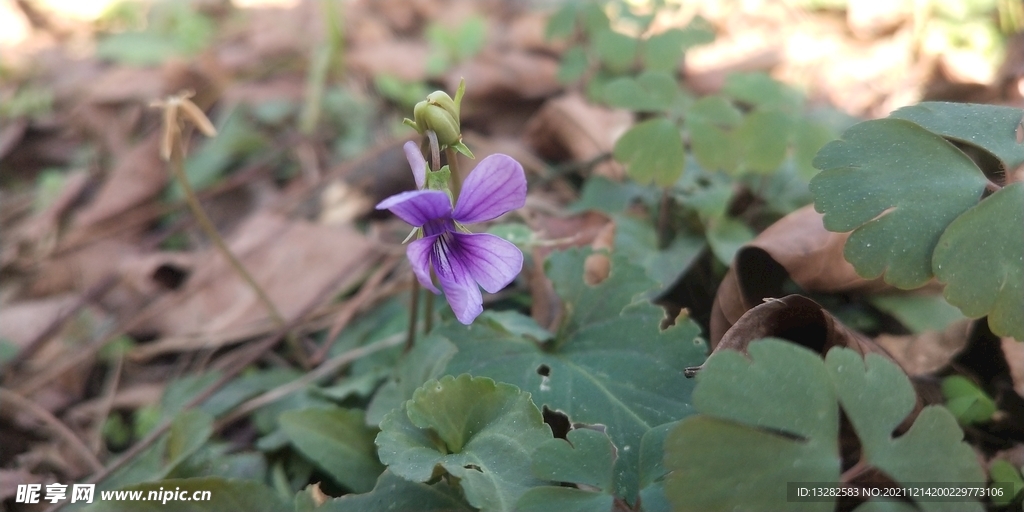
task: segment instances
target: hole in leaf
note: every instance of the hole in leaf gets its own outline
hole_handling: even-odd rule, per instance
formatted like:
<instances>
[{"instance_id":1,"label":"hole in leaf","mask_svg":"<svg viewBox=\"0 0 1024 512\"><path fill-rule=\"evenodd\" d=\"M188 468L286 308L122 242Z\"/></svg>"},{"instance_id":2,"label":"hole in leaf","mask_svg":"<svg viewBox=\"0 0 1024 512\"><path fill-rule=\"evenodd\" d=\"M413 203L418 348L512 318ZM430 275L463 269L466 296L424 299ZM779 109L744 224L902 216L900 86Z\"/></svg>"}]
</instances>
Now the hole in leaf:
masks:
<instances>
[{"instance_id":1,"label":"hole in leaf","mask_svg":"<svg viewBox=\"0 0 1024 512\"><path fill-rule=\"evenodd\" d=\"M567 434L572 428L570 420L566 414L560 411L550 409L545 405L542 410L543 421L550 427L555 438L566 439Z\"/></svg>"},{"instance_id":2,"label":"hole in leaf","mask_svg":"<svg viewBox=\"0 0 1024 512\"><path fill-rule=\"evenodd\" d=\"M464 469L469 469L477 471L482 473L482 470L478 465L474 464L466 464L468 465L464 465Z\"/></svg>"},{"instance_id":3,"label":"hole in leaf","mask_svg":"<svg viewBox=\"0 0 1024 512\"><path fill-rule=\"evenodd\" d=\"M155 269L151 275L151 279L161 286L169 290L175 290L179 288L189 276L189 272L182 268L168 264L162 264Z\"/></svg>"},{"instance_id":4,"label":"hole in leaf","mask_svg":"<svg viewBox=\"0 0 1024 512\"><path fill-rule=\"evenodd\" d=\"M549 377L550 375L550 368L549 366L545 364L541 364L536 370L538 374L544 377Z\"/></svg>"}]
</instances>

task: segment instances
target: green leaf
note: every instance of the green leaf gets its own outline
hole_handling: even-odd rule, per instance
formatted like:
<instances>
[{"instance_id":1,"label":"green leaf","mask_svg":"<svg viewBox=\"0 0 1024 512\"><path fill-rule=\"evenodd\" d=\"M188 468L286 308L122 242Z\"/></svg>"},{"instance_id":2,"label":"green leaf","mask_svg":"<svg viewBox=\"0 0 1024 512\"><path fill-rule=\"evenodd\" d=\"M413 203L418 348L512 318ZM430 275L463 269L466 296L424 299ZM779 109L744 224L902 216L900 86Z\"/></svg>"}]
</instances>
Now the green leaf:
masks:
<instances>
[{"instance_id":1,"label":"green leaf","mask_svg":"<svg viewBox=\"0 0 1024 512\"><path fill-rule=\"evenodd\" d=\"M642 438L651 428L685 417L692 412L688 396L694 382L683 375L682 368L703 362L705 345L698 337L700 329L691 321L681 317L673 327L660 331L659 325L664 316L663 310L641 298L654 285L641 268L631 264L617 251L611 255L611 274L601 283L592 287L583 281L583 268L588 252L579 249L549 255L547 272L563 302L565 317L554 341L543 345L489 325L448 325L434 332L451 340L459 348L445 371L454 373L467 372L514 384L531 393L537 403L565 413L572 422L605 425L607 434L618 449L612 494L634 501L640 487L640 457Z\"/></svg>"},{"instance_id":2,"label":"green leaf","mask_svg":"<svg viewBox=\"0 0 1024 512\"><path fill-rule=\"evenodd\" d=\"M706 120L695 117L687 120L687 128L691 146L694 156L699 164L706 169L714 171L734 172L740 163L740 155L735 149L731 133Z\"/></svg>"},{"instance_id":3,"label":"green leaf","mask_svg":"<svg viewBox=\"0 0 1024 512\"><path fill-rule=\"evenodd\" d=\"M1021 471L1006 460L999 459L991 463L990 470L990 477L993 484L999 484L1003 489L1002 496L993 496L992 501L999 505L1005 505L1010 503L1024 488L1024 479Z\"/></svg>"},{"instance_id":4,"label":"green leaf","mask_svg":"<svg viewBox=\"0 0 1024 512\"><path fill-rule=\"evenodd\" d=\"M463 374L459 377L447 376L425 383L402 408L387 415L381 424L381 432L377 439L381 461L387 464L396 475L416 482L425 482L441 474L447 473L458 479L468 502L478 508L497 511L511 510L525 490L544 483L530 475L530 453L543 442L551 438L551 432L528 394L509 384L497 383L490 379Z\"/></svg>"},{"instance_id":5,"label":"green leaf","mask_svg":"<svg viewBox=\"0 0 1024 512\"><path fill-rule=\"evenodd\" d=\"M723 92L739 101L751 106L762 108L776 109L791 112L797 111L803 103L802 95L787 85L775 80L766 74L759 72L752 73L734 73L727 76Z\"/></svg>"},{"instance_id":6,"label":"green leaf","mask_svg":"<svg viewBox=\"0 0 1024 512\"><path fill-rule=\"evenodd\" d=\"M318 512L384 512L407 511L428 512L471 512L476 510L464 501L458 490L447 484L444 480L431 485L410 481L395 475L389 470L385 470L379 477L372 491L362 494L350 494L328 501L315 510Z\"/></svg>"},{"instance_id":7,"label":"green leaf","mask_svg":"<svg viewBox=\"0 0 1024 512\"><path fill-rule=\"evenodd\" d=\"M826 355L826 365L837 390L840 402L860 440L862 448L862 461L880 470L898 482L958 482L983 484L985 478L972 448L963 441L963 433L948 410L937 406L926 406L918 415L910 429L899 437L893 437L893 433L914 408L916 401L916 394L907 377L900 368L883 356L872 353L863 358L849 349L833 349ZM978 502L917 502L924 511L954 511L983 510Z\"/></svg>"},{"instance_id":8,"label":"green leaf","mask_svg":"<svg viewBox=\"0 0 1024 512\"><path fill-rule=\"evenodd\" d=\"M714 95L710 95L702 98L693 103L687 111L686 116L686 120L699 120L726 128L731 128L739 125L743 118L742 113L730 102L722 96Z\"/></svg>"},{"instance_id":9,"label":"green leaf","mask_svg":"<svg viewBox=\"0 0 1024 512\"><path fill-rule=\"evenodd\" d=\"M739 352L721 351L711 356L700 371L693 400L701 415L684 419L669 434L665 442L666 492L676 511L701 510L779 510L832 511L834 502L787 502L787 482L838 483L840 467L839 436L839 405L847 415L862 446L862 463L880 469L898 482L979 482L983 477L970 447L962 442L963 434L948 411L940 407L925 407L906 434L894 438L892 433L913 409L916 395L908 379L896 365L881 356L870 354L864 359L851 349L833 348L823 362L817 354L787 341L767 338L748 346L749 359ZM920 510L982 510L978 502L918 502Z\"/></svg>"},{"instance_id":10,"label":"green leaf","mask_svg":"<svg viewBox=\"0 0 1024 512\"><path fill-rule=\"evenodd\" d=\"M826 124L802 118L793 119L792 134L793 157L797 172L805 182L810 180L819 171L813 167L813 158L823 146L835 138L835 134Z\"/></svg>"},{"instance_id":11,"label":"green leaf","mask_svg":"<svg viewBox=\"0 0 1024 512\"><path fill-rule=\"evenodd\" d=\"M655 281L657 286L651 292L667 289L687 271L706 246L704 237L683 232L677 233L667 247L659 248L657 233L649 221L624 213L613 215L616 224L615 239L616 252L624 256L633 264L643 268L647 276Z\"/></svg>"},{"instance_id":12,"label":"green leaf","mask_svg":"<svg viewBox=\"0 0 1024 512\"><path fill-rule=\"evenodd\" d=\"M582 78L590 66L590 61L587 57L587 51L579 46L574 46L566 50L562 56L562 60L558 68L558 82L564 84L569 84Z\"/></svg>"},{"instance_id":13,"label":"green leaf","mask_svg":"<svg viewBox=\"0 0 1024 512\"><path fill-rule=\"evenodd\" d=\"M990 420L997 409L995 401L968 379L959 375L953 375L942 380L942 393L946 400L946 406L961 424L967 425L984 422Z\"/></svg>"},{"instance_id":14,"label":"green leaf","mask_svg":"<svg viewBox=\"0 0 1024 512\"><path fill-rule=\"evenodd\" d=\"M582 512L605 511L613 510L614 496L609 494L586 491L578 488L556 487L546 486L532 488L525 493L516 505L516 512L548 512L554 510L561 512Z\"/></svg>"},{"instance_id":15,"label":"green leaf","mask_svg":"<svg viewBox=\"0 0 1024 512\"><path fill-rule=\"evenodd\" d=\"M154 444L97 486L96 491L116 489L129 485L166 478L170 474L190 456L199 450L209 439L213 431L213 417L208 413L198 410L188 410L175 415L168 433L157 440Z\"/></svg>"},{"instance_id":16,"label":"green leaf","mask_svg":"<svg viewBox=\"0 0 1024 512\"><path fill-rule=\"evenodd\" d=\"M338 482L355 492L366 492L372 489L378 476L384 469L375 456L373 442L376 432L366 426L363 412L359 410L309 408L284 412L279 418L280 426L291 442L301 453L322 468Z\"/></svg>"},{"instance_id":17,"label":"green leaf","mask_svg":"<svg viewBox=\"0 0 1024 512\"><path fill-rule=\"evenodd\" d=\"M958 309L936 295L916 295L873 295L868 297L868 301L877 308L894 317L912 332L919 333L926 331L943 331L951 324L964 318Z\"/></svg>"},{"instance_id":18,"label":"green leaf","mask_svg":"<svg viewBox=\"0 0 1024 512\"><path fill-rule=\"evenodd\" d=\"M673 184L683 172L684 160L684 150L678 128L669 120L662 118L655 118L636 124L616 141L613 151L615 159L624 164L630 177L641 184L653 183L662 187L667 187Z\"/></svg>"},{"instance_id":19,"label":"green leaf","mask_svg":"<svg viewBox=\"0 0 1024 512\"><path fill-rule=\"evenodd\" d=\"M495 235L508 241L514 244L521 249L526 249L531 247L536 244L537 239L536 235L530 227L521 223L505 223L494 225L488 228L486 232Z\"/></svg>"},{"instance_id":20,"label":"green leaf","mask_svg":"<svg viewBox=\"0 0 1024 512\"><path fill-rule=\"evenodd\" d=\"M732 135L737 150L742 156L743 170L747 172L766 173L776 171L786 158L787 154L792 123L788 115L776 110L758 110L745 117Z\"/></svg>"},{"instance_id":21,"label":"green leaf","mask_svg":"<svg viewBox=\"0 0 1024 512\"><path fill-rule=\"evenodd\" d=\"M884 274L885 282L904 289L919 287L932 278L932 255L942 233L953 220L977 202L987 181L975 164L952 144L906 120L883 119L859 123L845 132L842 139L825 145L814 160L814 165L822 170L810 183L817 211L824 213L825 228L837 232L853 231L845 246L844 255L862 277L871 279Z\"/></svg>"},{"instance_id":22,"label":"green leaf","mask_svg":"<svg viewBox=\"0 0 1024 512\"><path fill-rule=\"evenodd\" d=\"M893 118L908 120L921 126L927 130L947 138L975 146L988 151L1001 161L1004 169L1014 169L1024 164L1024 145L1018 143L1014 135L1022 119L1022 109L1003 106L972 104L933 102L925 102L917 105L902 108L889 115Z\"/></svg>"},{"instance_id":23,"label":"green leaf","mask_svg":"<svg viewBox=\"0 0 1024 512\"><path fill-rule=\"evenodd\" d=\"M629 181L625 182L616 182L600 176L592 175L584 182L578 201L568 206L568 211L572 213L578 213L590 210L595 210L611 214L622 212L636 200L647 193L647 189Z\"/></svg>"},{"instance_id":24,"label":"green leaf","mask_svg":"<svg viewBox=\"0 0 1024 512\"><path fill-rule=\"evenodd\" d=\"M554 337L553 333L541 327L532 317L526 316L514 311L503 311L485 310L477 321L486 321L493 322L502 329L512 334L529 338L541 342L545 342L550 340Z\"/></svg>"},{"instance_id":25,"label":"green leaf","mask_svg":"<svg viewBox=\"0 0 1024 512\"><path fill-rule=\"evenodd\" d=\"M969 317L975 318L986 315L992 332L1001 336L1008 336L1024 341L1024 226L1024 183L1014 183L996 192L951 222L939 240L932 262L937 280L946 283L944 297Z\"/></svg>"},{"instance_id":26,"label":"green leaf","mask_svg":"<svg viewBox=\"0 0 1024 512\"><path fill-rule=\"evenodd\" d=\"M98 491L94 503L85 509L88 512L219 512L231 510L241 510L257 512L279 512L290 509L278 497L276 493L262 484L249 480L229 480L218 478L194 478L192 479L174 479L142 483L125 487L116 492L138 492L141 499L128 499L128 493L123 500L100 500ZM170 499L163 501L168 492L184 493L184 499ZM152 492L155 500L147 499ZM204 499L204 491L209 498Z\"/></svg>"},{"instance_id":27,"label":"green leaf","mask_svg":"<svg viewBox=\"0 0 1024 512\"><path fill-rule=\"evenodd\" d=\"M617 456L615 447L605 433L587 428L578 428L568 432L566 439L554 438L543 443L535 449L532 455L531 471L539 479L568 483L582 484L600 489L611 489L613 484L613 467Z\"/></svg>"},{"instance_id":28,"label":"green leaf","mask_svg":"<svg viewBox=\"0 0 1024 512\"><path fill-rule=\"evenodd\" d=\"M593 40L593 46L602 63L610 70L617 73L628 71L636 57L638 43L636 39L607 27L592 34Z\"/></svg>"},{"instance_id":29,"label":"green leaf","mask_svg":"<svg viewBox=\"0 0 1024 512\"><path fill-rule=\"evenodd\" d=\"M755 234L752 229L742 222L733 218L723 217L710 220L706 234L708 243L718 260L727 266L731 266L736 252L745 244L754 238Z\"/></svg>"},{"instance_id":30,"label":"green leaf","mask_svg":"<svg viewBox=\"0 0 1024 512\"><path fill-rule=\"evenodd\" d=\"M549 18L545 30L545 38L549 40L554 39L563 39L572 35L576 28L577 14L577 8L575 4L571 3L565 3Z\"/></svg>"},{"instance_id":31,"label":"green leaf","mask_svg":"<svg viewBox=\"0 0 1024 512\"><path fill-rule=\"evenodd\" d=\"M646 68L650 70L670 71L675 72L682 63L682 58L685 51L691 47L712 42L714 38L714 33L706 29L695 27L688 27L684 29L673 28L652 36L645 40L642 45L642 58Z\"/></svg>"},{"instance_id":32,"label":"green leaf","mask_svg":"<svg viewBox=\"0 0 1024 512\"><path fill-rule=\"evenodd\" d=\"M393 367L391 377L376 393L367 408L366 420L369 425L378 425L390 411L398 408L407 400L413 397L415 391L424 383L433 378L440 377L445 366L456 351L455 345L443 337L431 335L417 341L412 350L405 354Z\"/></svg>"},{"instance_id":33,"label":"green leaf","mask_svg":"<svg viewBox=\"0 0 1024 512\"><path fill-rule=\"evenodd\" d=\"M665 111L671 108L679 95L678 83L667 73L658 71L647 71L635 77L621 77L614 79L606 84L604 90L605 101L611 106L620 107L640 112L654 112Z\"/></svg>"}]
</instances>

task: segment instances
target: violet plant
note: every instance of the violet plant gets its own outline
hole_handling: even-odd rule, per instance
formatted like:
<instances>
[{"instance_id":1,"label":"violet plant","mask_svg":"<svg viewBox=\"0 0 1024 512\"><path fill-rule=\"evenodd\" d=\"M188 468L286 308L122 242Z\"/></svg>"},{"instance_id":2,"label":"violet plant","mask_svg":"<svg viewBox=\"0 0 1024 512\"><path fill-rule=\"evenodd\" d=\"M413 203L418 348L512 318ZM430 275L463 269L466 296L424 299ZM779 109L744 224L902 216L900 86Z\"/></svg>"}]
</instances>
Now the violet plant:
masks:
<instances>
[{"instance_id":1,"label":"violet plant","mask_svg":"<svg viewBox=\"0 0 1024 512\"><path fill-rule=\"evenodd\" d=\"M418 283L435 294L440 293L432 279L436 277L458 321L468 326L483 311L480 287L493 294L511 283L522 269L523 254L515 245L495 235L484 233L471 233L464 225L490 221L525 204L527 185L522 165L508 155L496 154L484 158L460 186L453 186L453 178L459 178L451 169L456 163L453 148L465 154L472 155L461 141L458 107L465 87L462 83L454 101L442 91L434 92L414 109L416 120L410 123L426 136L433 159L433 166L429 165L414 142L408 142L404 147L418 190L402 192L380 202L376 207L380 210L386 209L415 227L408 240L416 238L407 245L407 254ZM446 149L449 164L439 167L440 149Z\"/></svg>"}]
</instances>

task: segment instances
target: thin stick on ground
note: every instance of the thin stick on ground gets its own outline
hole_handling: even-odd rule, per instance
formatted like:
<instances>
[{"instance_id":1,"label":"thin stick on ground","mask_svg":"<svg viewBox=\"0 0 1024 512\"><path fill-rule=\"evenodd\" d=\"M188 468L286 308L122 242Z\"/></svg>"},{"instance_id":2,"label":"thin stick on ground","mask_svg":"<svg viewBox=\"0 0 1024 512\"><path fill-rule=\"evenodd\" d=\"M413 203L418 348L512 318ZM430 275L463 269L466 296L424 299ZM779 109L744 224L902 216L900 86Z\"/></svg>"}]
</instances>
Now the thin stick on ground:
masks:
<instances>
[{"instance_id":1,"label":"thin stick on ground","mask_svg":"<svg viewBox=\"0 0 1024 512\"><path fill-rule=\"evenodd\" d=\"M61 438L76 455L88 464L95 471L103 470L103 465L81 439L63 423L49 412L33 403L33 402L14 392L0 387L0 404L7 403L11 408L25 412L37 418L53 431L57 436Z\"/></svg>"}]
</instances>

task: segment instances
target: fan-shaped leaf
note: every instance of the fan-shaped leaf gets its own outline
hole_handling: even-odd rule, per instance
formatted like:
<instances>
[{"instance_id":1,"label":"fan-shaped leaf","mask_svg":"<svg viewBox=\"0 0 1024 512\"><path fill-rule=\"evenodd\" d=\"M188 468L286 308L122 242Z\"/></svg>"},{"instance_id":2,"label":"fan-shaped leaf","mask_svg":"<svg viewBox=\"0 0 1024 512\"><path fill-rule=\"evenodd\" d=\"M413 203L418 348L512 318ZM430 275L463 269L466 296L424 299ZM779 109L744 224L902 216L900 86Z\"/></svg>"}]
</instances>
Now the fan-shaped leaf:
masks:
<instances>
[{"instance_id":1,"label":"fan-shaped leaf","mask_svg":"<svg viewBox=\"0 0 1024 512\"><path fill-rule=\"evenodd\" d=\"M908 120L944 137L982 148L997 157L1006 169L1014 169L1024 163L1024 146L1016 140L1015 133L1024 113L1021 109L1004 106L935 102L927 102L916 105L902 108L892 113L890 117Z\"/></svg>"},{"instance_id":2,"label":"fan-shaped leaf","mask_svg":"<svg viewBox=\"0 0 1024 512\"><path fill-rule=\"evenodd\" d=\"M738 352L722 351L710 357L698 377L699 384L694 392L694 406L703 414L682 420L665 441L665 465L671 472L666 479L666 492L676 511L737 510L834 510L833 502L790 502L787 495L787 482L813 482L820 485L838 484L840 467L839 434L839 405L847 415L863 448L860 462L883 472L898 482L983 482L984 478L970 447L962 442L963 436L951 414L941 407L925 407L906 434L893 438L893 432L914 408L916 394L900 368L881 356L870 354L864 359L852 350L837 347L828 353L824 362L815 353L789 342L768 339L749 344L749 360ZM979 502L921 502L916 503L922 511L982 510ZM874 504L867 509L884 510L883 504Z\"/></svg>"},{"instance_id":3,"label":"fan-shaped leaf","mask_svg":"<svg viewBox=\"0 0 1024 512\"><path fill-rule=\"evenodd\" d=\"M942 233L951 222L978 201L987 181L976 165L964 154L942 138L909 121L893 119L882 119L858 124L848 130L841 140L831 142L821 149L813 163L823 171L811 180L810 188L815 197L815 209L824 214L825 228L838 232L853 231L843 253L861 276L872 278L883 275L886 282L904 289L919 287L932 278L932 254Z\"/></svg>"},{"instance_id":4,"label":"fan-shaped leaf","mask_svg":"<svg viewBox=\"0 0 1024 512\"><path fill-rule=\"evenodd\" d=\"M672 185L682 174L684 163L684 151L679 131L673 123L664 118L655 118L636 124L616 141L613 151L615 159L625 164L630 177L642 184L653 182L659 186L666 187Z\"/></svg>"},{"instance_id":5,"label":"fan-shaped leaf","mask_svg":"<svg viewBox=\"0 0 1024 512\"><path fill-rule=\"evenodd\" d=\"M944 294L948 301L962 310L965 315L972 317L987 315L991 330L998 335L1024 340L1024 183L1015 183L998 191L953 221L941 236L935 251L933 261L936 277L947 285Z\"/></svg>"}]
</instances>

